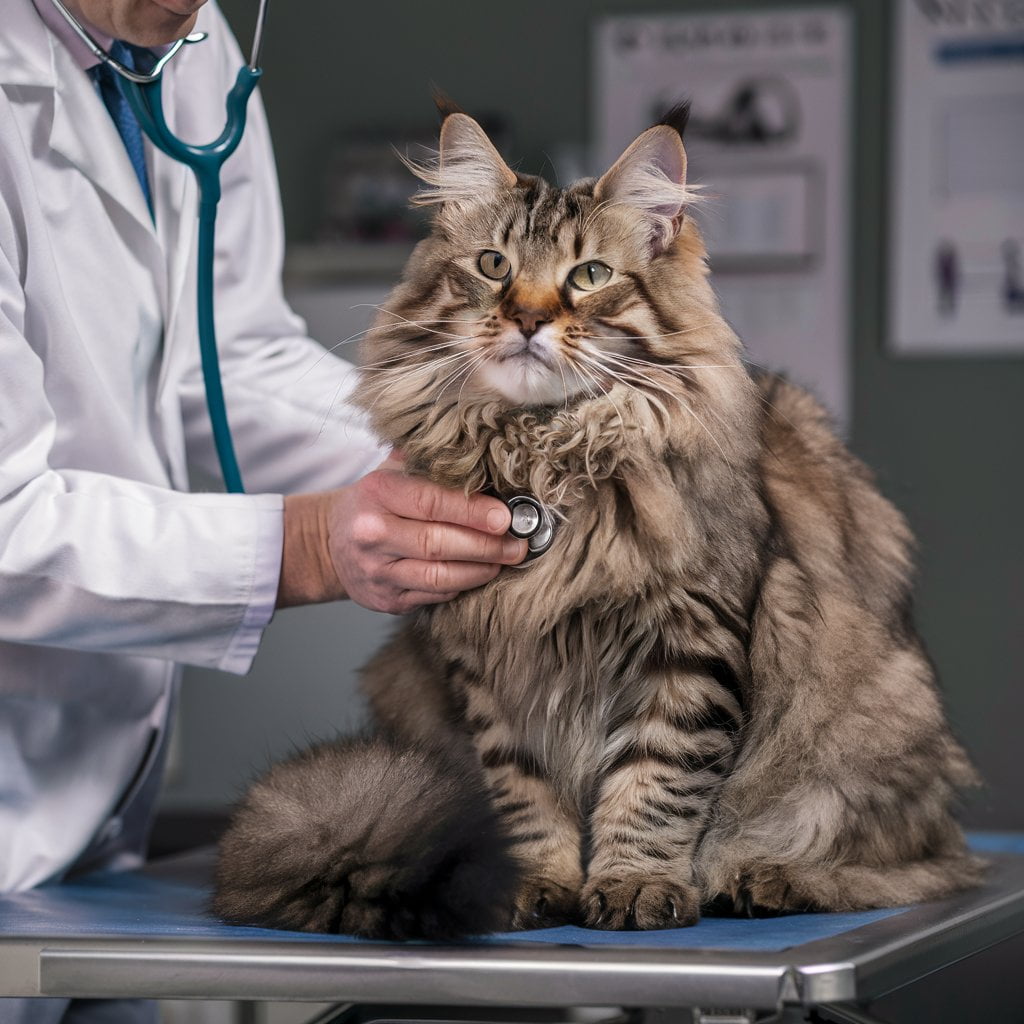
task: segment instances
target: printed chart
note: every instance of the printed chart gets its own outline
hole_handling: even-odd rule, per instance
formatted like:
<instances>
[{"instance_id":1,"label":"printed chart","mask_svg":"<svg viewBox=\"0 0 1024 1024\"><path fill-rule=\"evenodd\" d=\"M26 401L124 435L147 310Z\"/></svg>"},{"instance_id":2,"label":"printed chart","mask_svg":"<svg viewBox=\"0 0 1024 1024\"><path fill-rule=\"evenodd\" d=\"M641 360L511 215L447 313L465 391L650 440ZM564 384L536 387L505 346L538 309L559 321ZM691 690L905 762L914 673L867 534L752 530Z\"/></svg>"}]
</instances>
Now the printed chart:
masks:
<instances>
[{"instance_id":1,"label":"printed chart","mask_svg":"<svg viewBox=\"0 0 1024 1024\"><path fill-rule=\"evenodd\" d=\"M684 98L693 103L686 139L690 181L702 185L707 198L695 210L708 246L714 283L725 315L747 346L750 359L810 387L843 425L849 412L847 257L848 239L846 206L848 165L849 25L845 11L831 7L810 7L762 14L684 15L609 18L598 23L594 37L596 167L608 167L636 134L659 120L670 106Z\"/></svg>"}]
</instances>

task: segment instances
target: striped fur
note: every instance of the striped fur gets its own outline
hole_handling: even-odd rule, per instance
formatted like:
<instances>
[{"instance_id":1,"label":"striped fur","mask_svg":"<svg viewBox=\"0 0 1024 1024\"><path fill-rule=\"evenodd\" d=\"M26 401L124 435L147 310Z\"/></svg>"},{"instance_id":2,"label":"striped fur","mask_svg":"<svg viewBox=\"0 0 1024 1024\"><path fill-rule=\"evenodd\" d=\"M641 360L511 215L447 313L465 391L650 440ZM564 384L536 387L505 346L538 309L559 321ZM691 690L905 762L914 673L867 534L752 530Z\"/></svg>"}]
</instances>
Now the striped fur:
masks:
<instances>
[{"instance_id":1,"label":"striped fur","mask_svg":"<svg viewBox=\"0 0 1024 1024\"><path fill-rule=\"evenodd\" d=\"M360 399L381 436L404 451L409 471L467 491L530 492L555 510L561 523L551 552L482 588L411 615L363 674L377 721L406 742L472 750L524 871L506 918L517 926L573 919L612 929L690 925L708 902L745 910L852 909L917 901L953 892L980 877L949 810L958 789L974 782L974 771L945 724L931 666L910 623L910 535L900 514L877 492L867 470L842 447L814 399L779 377L751 377L708 284L703 245L691 217L681 138L669 124L645 132L602 179L561 188L509 171L469 117L453 113L443 129L439 170L423 172L437 210L434 233L418 247L368 342ZM573 269L596 260L613 271L601 287L583 291L571 284ZM482 273L478 259L488 249L506 257L511 273L499 282ZM456 159L446 161L445 140L457 139Z\"/></svg>"}]
</instances>

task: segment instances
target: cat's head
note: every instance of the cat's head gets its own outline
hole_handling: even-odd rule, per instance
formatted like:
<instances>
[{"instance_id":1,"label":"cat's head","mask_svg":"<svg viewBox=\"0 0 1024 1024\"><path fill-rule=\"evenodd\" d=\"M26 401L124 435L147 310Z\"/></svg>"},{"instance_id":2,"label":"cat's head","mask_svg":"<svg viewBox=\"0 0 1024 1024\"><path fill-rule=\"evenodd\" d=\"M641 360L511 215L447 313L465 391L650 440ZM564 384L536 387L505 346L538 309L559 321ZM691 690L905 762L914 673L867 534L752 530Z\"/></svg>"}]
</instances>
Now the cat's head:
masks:
<instances>
[{"instance_id":1,"label":"cat's head","mask_svg":"<svg viewBox=\"0 0 1024 1024\"><path fill-rule=\"evenodd\" d=\"M699 388L698 368L739 361L736 339L721 320L706 275L704 248L689 209L696 192L687 185L682 131L687 111L682 105L637 138L604 175L560 188L510 169L476 121L462 112L449 112L442 122L438 158L427 164L407 162L424 184L414 201L434 208L432 233L418 247L363 349L364 375L363 403L373 411L376 426L389 441L403 444L417 422L487 408L489 417L523 409L540 418L576 411L633 392L661 401Z\"/></svg>"}]
</instances>

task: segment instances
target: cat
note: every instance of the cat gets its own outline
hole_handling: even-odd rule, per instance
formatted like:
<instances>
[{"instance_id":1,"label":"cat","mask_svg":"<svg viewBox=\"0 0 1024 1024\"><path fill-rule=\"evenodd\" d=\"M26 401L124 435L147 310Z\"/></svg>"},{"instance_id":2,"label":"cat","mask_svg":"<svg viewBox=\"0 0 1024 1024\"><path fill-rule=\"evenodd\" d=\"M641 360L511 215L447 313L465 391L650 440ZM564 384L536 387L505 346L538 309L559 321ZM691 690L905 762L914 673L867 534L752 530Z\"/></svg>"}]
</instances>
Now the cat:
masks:
<instances>
[{"instance_id":1,"label":"cat","mask_svg":"<svg viewBox=\"0 0 1024 1024\"><path fill-rule=\"evenodd\" d=\"M931 665L911 622L911 536L905 522L835 435L820 404L784 377L749 372L738 340L719 313L686 179L682 105L636 139L604 176L560 188L510 169L473 118L444 109L437 162L409 165L425 184L416 201L434 207L433 231L417 248L368 341L359 399L380 436L403 452L408 471L469 492L533 496L554 512L556 528L552 549L481 588L411 614L362 674L379 736L327 742L271 769L246 796L221 844L213 909L227 921L389 938L451 938L471 932L575 922L602 929L660 929L692 925L707 905L735 912L850 911L938 898L979 882L984 866L968 853L950 807L976 773L946 724Z\"/></svg>"}]
</instances>

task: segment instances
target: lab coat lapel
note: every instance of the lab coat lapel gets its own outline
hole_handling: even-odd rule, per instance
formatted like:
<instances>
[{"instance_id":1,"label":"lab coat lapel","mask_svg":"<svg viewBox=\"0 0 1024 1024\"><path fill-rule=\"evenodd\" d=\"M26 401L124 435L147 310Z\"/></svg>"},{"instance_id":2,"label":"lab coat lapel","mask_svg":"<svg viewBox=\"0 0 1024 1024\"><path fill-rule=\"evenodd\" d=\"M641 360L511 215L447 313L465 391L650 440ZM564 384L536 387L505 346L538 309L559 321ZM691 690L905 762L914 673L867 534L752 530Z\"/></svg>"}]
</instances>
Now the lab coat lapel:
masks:
<instances>
[{"instance_id":1,"label":"lab coat lapel","mask_svg":"<svg viewBox=\"0 0 1024 1024\"><path fill-rule=\"evenodd\" d=\"M153 269L163 310L166 315L166 265L151 216L124 145L93 84L65 48L54 39L29 0L0 0L3 7L3 29L0 33L0 85L43 89L48 95L49 147L67 160L126 217L117 219L122 229L132 231L128 241L136 255Z\"/></svg>"},{"instance_id":2,"label":"lab coat lapel","mask_svg":"<svg viewBox=\"0 0 1024 1024\"><path fill-rule=\"evenodd\" d=\"M95 89L62 46L52 46L56 95L50 147L71 162L100 190L134 220L154 258L159 258L159 249L151 216L130 160L115 126Z\"/></svg>"}]
</instances>

